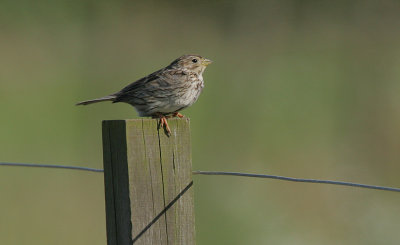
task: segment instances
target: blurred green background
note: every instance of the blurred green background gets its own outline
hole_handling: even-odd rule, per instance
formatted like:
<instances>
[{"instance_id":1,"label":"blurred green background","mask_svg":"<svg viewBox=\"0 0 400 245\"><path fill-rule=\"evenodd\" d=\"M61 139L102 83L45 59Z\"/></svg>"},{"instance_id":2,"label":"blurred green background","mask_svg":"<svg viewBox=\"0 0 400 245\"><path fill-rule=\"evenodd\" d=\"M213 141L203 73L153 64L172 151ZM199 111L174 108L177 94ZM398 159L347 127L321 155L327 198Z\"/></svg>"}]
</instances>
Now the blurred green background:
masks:
<instances>
[{"instance_id":1,"label":"blurred green background","mask_svg":"<svg viewBox=\"0 0 400 245\"><path fill-rule=\"evenodd\" d=\"M129 105L105 103L86 107L74 107L76 102L101 96L117 91L127 84L164 66L182 54L197 53L215 61L205 72L205 89L198 102L182 113L191 118L194 169L255 172L297 177L341 180L400 187L400 31L400 1L297 1L293 0L249 1L94 1L61 0L55 1L1 0L0 5L0 161L72 165L102 168L101 121L107 119L137 118L136 112ZM194 176L197 244L329 244L400 244L400 194L343 187L230 177ZM0 245L66 244L106 244L103 174L59 170L0 167Z\"/></svg>"}]
</instances>

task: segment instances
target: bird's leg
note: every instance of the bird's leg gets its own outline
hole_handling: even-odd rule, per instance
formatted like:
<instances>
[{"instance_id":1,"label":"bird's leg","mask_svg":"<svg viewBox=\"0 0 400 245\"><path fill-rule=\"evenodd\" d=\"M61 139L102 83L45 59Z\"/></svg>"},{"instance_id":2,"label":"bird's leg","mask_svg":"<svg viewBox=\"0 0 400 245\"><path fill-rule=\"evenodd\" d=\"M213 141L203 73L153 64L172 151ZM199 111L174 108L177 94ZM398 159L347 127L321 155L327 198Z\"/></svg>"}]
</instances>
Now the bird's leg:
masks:
<instances>
[{"instance_id":1,"label":"bird's leg","mask_svg":"<svg viewBox=\"0 0 400 245\"><path fill-rule=\"evenodd\" d=\"M165 116L162 116L164 117L160 118L162 128L164 125L165 130L166 130L168 135L171 135L171 131L167 122L167 120Z\"/></svg>"},{"instance_id":2,"label":"bird's leg","mask_svg":"<svg viewBox=\"0 0 400 245\"><path fill-rule=\"evenodd\" d=\"M182 118L184 118L184 115L183 115L178 112L173 113L172 115L164 116L168 119L169 118L177 117Z\"/></svg>"},{"instance_id":3,"label":"bird's leg","mask_svg":"<svg viewBox=\"0 0 400 245\"><path fill-rule=\"evenodd\" d=\"M167 135L171 135L171 131L167 122L167 118L163 115L162 114L158 114L158 118L160 119L160 127L165 129L167 133Z\"/></svg>"},{"instance_id":4,"label":"bird's leg","mask_svg":"<svg viewBox=\"0 0 400 245\"><path fill-rule=\"evenodd\" d=\"M173 117L177 117L182 118L185 116L179 113L180 112L175 112L173 115Z\"/></svg>"}]
</instances>

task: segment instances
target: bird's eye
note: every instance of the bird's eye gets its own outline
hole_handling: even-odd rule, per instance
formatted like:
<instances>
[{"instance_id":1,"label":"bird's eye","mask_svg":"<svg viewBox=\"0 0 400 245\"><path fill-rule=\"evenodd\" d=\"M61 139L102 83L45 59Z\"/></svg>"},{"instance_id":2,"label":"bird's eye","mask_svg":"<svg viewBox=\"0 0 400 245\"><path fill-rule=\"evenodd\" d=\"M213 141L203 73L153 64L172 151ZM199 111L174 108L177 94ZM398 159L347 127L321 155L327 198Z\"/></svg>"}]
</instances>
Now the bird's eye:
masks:
<instances>
[{"instance_id":1,"label":"bird's eye","mask_svg":"<svg viewBox=\"0 0 400 245\"><path fill-rule=\"evenodd\" d=\"M197 59L193 59L192 61L193 63L197 63L198 60Z\"/></svg>"}]
</instances>

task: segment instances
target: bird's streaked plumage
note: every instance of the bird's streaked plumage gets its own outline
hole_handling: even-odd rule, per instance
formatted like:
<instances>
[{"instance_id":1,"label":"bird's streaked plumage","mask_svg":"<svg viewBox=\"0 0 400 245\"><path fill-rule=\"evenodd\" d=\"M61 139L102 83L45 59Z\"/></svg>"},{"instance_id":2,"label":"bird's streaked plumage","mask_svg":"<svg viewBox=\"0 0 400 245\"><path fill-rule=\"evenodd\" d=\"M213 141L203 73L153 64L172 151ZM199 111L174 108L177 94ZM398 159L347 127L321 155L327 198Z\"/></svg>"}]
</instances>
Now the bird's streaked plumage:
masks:
<instances>
[{"instance_id":1,"label":"bird's streaked plumage","mask_svg":"<svg viewBox=\"0 0 400 245\"><path fill-rule=\"evenodd\" d=\"M146 117L157 117L161 119L161 123L166 124L167 132L169 129L165 117L170 115L177 116L179 111L192 105L198 98L204 86L203 73L207 65L211 64L210 60L198 55L183 55L166 67L155 72L130 84L118 92L107 96L96 99L81 102L76 105L85 105L105 101L112 101L113 103L124 102L133 106L138 112L139 116Z\"/></svg>"}]
</instances>

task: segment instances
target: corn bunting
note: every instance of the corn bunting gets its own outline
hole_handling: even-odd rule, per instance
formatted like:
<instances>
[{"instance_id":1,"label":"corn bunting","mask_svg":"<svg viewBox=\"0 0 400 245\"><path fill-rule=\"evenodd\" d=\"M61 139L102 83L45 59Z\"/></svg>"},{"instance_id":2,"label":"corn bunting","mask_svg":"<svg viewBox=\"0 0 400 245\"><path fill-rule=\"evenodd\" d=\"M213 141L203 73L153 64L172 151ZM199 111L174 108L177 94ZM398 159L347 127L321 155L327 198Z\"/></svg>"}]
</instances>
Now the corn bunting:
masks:
<instances>
[{"instance_id":1,"label":"corn bunting","mask_svg":"<svg viewBox=\"0 0 400 245\"><path fill-rule=\"evenodd\" d=\"M153 73L130 84L118 92L113 94L96 99L79 102L77 105L85 105L105 101L112 101L113 103L124 102L133 106L141 117L147 117L158 118L160 127L164 127L168 135L172 133L167 122L167 118L172 117L184 117L179 112L196 102L204 86L203 76L202 75L205 69L212 61L201 56L197 55L183 55L166 67L154 72Z\"/></svg>"}]
</instances>

